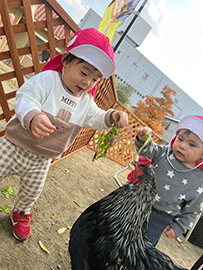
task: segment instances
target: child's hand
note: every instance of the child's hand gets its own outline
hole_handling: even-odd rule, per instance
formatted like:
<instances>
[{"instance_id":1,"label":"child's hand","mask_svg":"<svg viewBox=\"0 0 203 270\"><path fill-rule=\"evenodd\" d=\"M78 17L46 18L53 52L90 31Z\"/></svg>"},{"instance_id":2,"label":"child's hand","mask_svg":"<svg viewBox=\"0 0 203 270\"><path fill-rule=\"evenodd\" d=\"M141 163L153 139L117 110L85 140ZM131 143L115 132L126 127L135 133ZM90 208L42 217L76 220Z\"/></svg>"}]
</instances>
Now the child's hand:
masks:
<instances>
[{"instance_id":1,"label":"child's hand","mask_svg":"<svg viewBox=\"0 0 203 270\"><path fill-rule=\"evenodd\" d=\"M46 115L42 113L39 114L37 114L32 120L31 125L30 127L33 135L37 138L41 139L45 136L49 136L51 132L52 134L56 128L56 127L52 125L52 124Z\"/></svg>"},{"instance_id":2,"label":"child's hand","mask_svg":"<svg viewBox=\"0 0 203 270\"><path fill-rule=\"evenodd\" d=\"M169 238L176 238L176 235L174 231L169 224L165 229L164 231L165 235Z\"/></svg>"},{"instance_id":3,"label":"child's hand","mask_svg":"<svg viewBox=\"0 0 203 270\"><path fill-rule=\"evenodd\" d=\"M137 128L136 132L138 136L139 141L144 142L146 139L146 137L143 137L147 134L151 134L150 135L152 134L152 130L148 127L140 127L142 128Z\"/></svg>"},{"instance_id":4,"label":"child's hand","mask_svg":"<svg viewBox=\"0 0 203 270\"><path fill-rule=\"evenodd\" d=\"M123 128L127 126L128 122L128 117L127 113L126 113L122 111L114 111L112 114L112 118L114 122L117 120L116 114L119 113L120 118L118 124L118 128Z\"/></svg>"}]
</instances>

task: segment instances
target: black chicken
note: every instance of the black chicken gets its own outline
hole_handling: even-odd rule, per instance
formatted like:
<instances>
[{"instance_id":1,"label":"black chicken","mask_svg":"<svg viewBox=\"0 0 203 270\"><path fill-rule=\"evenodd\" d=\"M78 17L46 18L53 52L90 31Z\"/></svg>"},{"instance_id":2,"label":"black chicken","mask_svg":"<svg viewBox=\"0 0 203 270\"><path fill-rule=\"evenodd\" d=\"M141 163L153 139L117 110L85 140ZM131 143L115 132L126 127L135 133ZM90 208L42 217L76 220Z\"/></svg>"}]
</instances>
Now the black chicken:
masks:
<instances>
[{"instance_id":1,"label":"black chicken","mask_svg":"<svg viewBox=\"0 0 203 270\"><path fill-rule=\"evenodd\" d=\"M156 177L152 168L143 166L144 175L139 177L140 183L135 185L129 184L122 186L86 209L75 222L71 230L70 235L69 250L71 258L72 270L134 270L138 269L143 270L186 270L186 269L175 265L169 257L154 247L152 245L146 237L146 233L148 221L152 206L155 200L156 190L155 181Z\"/></svg>"}]
</instances>

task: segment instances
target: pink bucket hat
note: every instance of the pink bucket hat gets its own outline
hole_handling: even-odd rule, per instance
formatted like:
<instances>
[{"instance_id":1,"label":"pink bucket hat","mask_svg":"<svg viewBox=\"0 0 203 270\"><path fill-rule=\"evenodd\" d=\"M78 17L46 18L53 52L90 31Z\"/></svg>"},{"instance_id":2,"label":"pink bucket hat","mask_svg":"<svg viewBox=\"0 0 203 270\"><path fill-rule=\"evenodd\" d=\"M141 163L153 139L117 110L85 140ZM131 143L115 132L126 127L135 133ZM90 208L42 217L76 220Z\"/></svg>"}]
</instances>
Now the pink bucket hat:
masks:
<instances>
[{"instance_id":1,"label":"pink bucket hat","mask_svg":"<svg viewBox=\"0 0 203 270\"><path fill-rule=\"evenodd\" d=\"M114 53L113 49L109 41L108 37L101 33L95 28L86 28L75 33L73 37L72 37L67 45L66 51L67 51L79 58L80 58L92 65L101 72L104 79L110 76L115 72ZM62 71L63 67L62 60L62 54L58 54L58 55L54 57L46 64L42 70L43 71L47 70L51 70Z\"/></svg>"}]
</instances>

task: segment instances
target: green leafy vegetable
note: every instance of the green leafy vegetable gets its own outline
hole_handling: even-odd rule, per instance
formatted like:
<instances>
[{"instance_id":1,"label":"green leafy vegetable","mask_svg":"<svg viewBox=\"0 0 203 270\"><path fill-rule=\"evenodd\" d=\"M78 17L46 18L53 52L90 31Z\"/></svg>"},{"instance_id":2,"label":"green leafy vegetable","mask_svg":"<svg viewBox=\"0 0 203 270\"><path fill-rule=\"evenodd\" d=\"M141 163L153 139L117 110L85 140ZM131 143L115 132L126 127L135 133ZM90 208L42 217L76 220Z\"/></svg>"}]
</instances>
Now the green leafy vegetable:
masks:
<instances>
[{"instance_id":1,"label":"green leafy vegetable","mask_svg":"<svg viewBox=\"0 0 203 270\"><path fill-rule=\"evenodd\" d=\"M148 134L145 134L144 137L146 137L146 140L140 149L137 151L137 149L135 149L134 158L133 165L134 163L135 167L139 159L141 150L148 144L151 138L152 137Z\"/></svg>"},{"instance_id":2,"label":"green leafy vegetable","mask_svg":"<svg viewBox=\"0 0 203 270\"><path fill-rule=\"evenodd\" d=\"M7 214L11 214L11 210L8 209L8 205L4 206L6 207L0 207L0 211L2 211L6 213Z\"/></svg>"},{"instance_id":3,"label":"green leafy vegetable","mask_svg":"<svg viewBox=\"0 0 203 270\"><path fill-rule=\"evenodd\" d=\"M151 137L149 134L145 134L144 137L146 137L145 143L143 145L139 150L138 153L139 155L141 151L150 141Z\"/></svg>"},{"instance_id":4,"label":"green leafy vegetable","mask_svg":"<svg viewBox=\"0 0 203 270\"><path fill-rule=\"evenodd\" d=\"M97 147L97 149L93 157L92 161L94 161L96 159L103 157L107 157L107 152L108 148L112 146L114 140L116 135L120 132L120 129L118 128L118 124L120 117L118 112L116 115L117 119L114 123L113 127L112 127L108 133L104 135L103 133L100 134L98 138Z\"/></svg>"},{"instance_id":5,"label":"green leafy vegetable","mask_svg":"<svg viewBox=\"0 0 203 270\"><path fill-rule=\"evenodd\" d=\"M6 198L9 198L10 195L14 195L15 194L15 190L11 187L6 187L8 188L2 188L1 190L3 194L3 196L4 194Z\"/></svg>"}]
</instances>

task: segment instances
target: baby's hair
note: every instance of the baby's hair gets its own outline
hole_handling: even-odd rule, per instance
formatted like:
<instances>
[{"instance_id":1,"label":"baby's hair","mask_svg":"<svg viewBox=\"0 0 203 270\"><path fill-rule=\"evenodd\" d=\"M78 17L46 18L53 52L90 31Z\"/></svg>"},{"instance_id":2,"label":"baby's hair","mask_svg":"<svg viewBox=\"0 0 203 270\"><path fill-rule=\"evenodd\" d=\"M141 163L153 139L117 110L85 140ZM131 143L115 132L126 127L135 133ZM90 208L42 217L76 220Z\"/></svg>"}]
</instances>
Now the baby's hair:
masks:
<instances>
[{"instance_id":1,"label":"baby's hair","mask_svg":"<svg viewBox=\"0 0 203 270\"><path fill-rule=\"evenodd\" d=\"M190 134L193 132L191 131L187 129L186 129L184 133L185 134L189 135ZM181 129L179 129L176 134L177 135L178 135Z\"/></svg>"},{"instance_id":2,"label":"baby's hair","mask_svg":"<svg viewBox=\"0 0 203 270\"><path fill-rule=\"evenodd\" d=\"M87 62L86 61L82 59L77 57L74 55L70 53L68 53L68 55L64 58L62 62L68 61L67 62L67 63L71 63L73 61L77 59L79 60L78 63L78 64L83 62ZM97 68L94 69L97 70Z\"/></svg>"},{"instance_id":3,"label":"baby's hair","mask_svg":"<svg viewBox=\"0 0 203 270\"><path fill-rule=\"evenodd\" d=\"M68 53L68 54L63 60L63 62L67 61L69 63L73 61L73 60L80 59L79 63L84 62L86 62L82 59L81 59L70 53Z\"/></svg>"}]
</instances>

